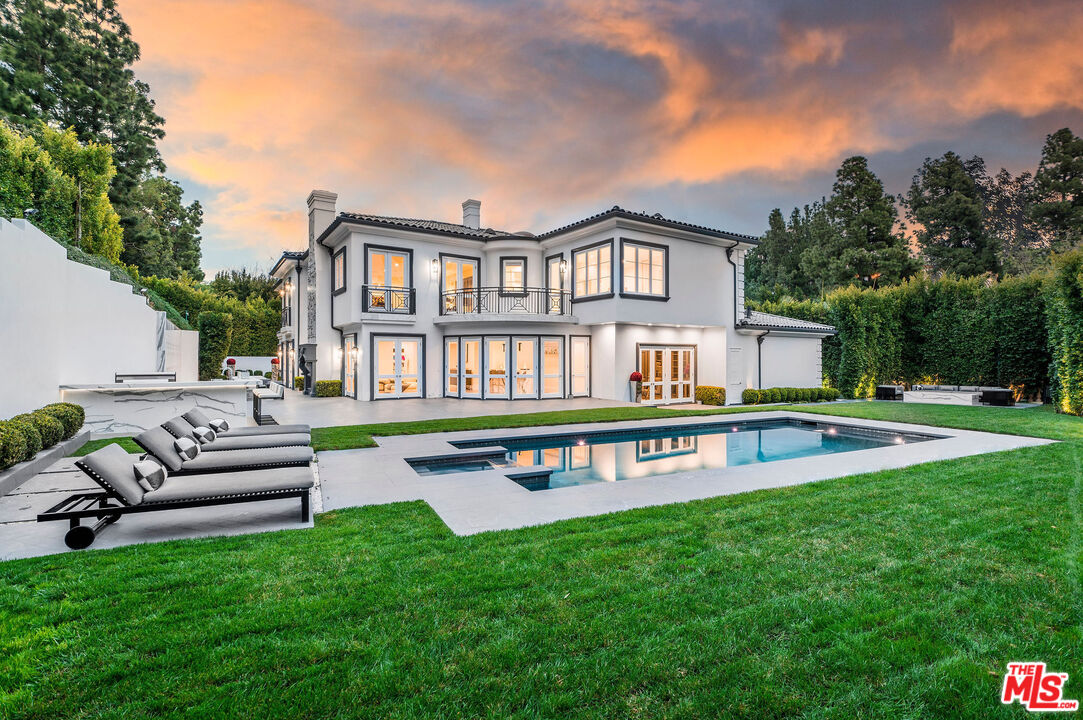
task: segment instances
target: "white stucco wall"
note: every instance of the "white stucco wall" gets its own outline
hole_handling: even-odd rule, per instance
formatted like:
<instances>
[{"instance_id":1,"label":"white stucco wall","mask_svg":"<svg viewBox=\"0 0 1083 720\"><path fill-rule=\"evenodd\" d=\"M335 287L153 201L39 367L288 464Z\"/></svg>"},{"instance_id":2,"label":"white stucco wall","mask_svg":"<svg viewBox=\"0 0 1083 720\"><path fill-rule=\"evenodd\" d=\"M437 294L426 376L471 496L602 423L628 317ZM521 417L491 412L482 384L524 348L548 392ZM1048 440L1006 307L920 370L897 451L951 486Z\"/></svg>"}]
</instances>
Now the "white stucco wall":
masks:
<instances>
[{"instance_id":1,"label":"white stucco wall","mask_svg":"<svg viewBox=\"0 0 1083 720\"><path fill-rule=\"evenodd\" d=\"M821 340L817 338L791 337L767 335L761 347L761 357L763 377L761 387L795 387L802 388L822 386L821 353Z\"/></svg>"},{"instance_id":2,"label":"white stucco wall","mask_svg":"<svg viewBox=\"0 0 1083 720\"><path fill-rule=\"evenodd\" d=\"M60 384L113 383L116 373L144 373L162 370L186 372L186 367L196 365L197 344L188 337L197 333L175 334L177 330L165 330L159 343L159 315L126 284L113 282L105 271L67 260L65 248L22 219L10 222L0 218L0 251L5 259L0 265L0 368L9 381L0 395L0 419L60 400Z\"/></svg>"}]
</instances>

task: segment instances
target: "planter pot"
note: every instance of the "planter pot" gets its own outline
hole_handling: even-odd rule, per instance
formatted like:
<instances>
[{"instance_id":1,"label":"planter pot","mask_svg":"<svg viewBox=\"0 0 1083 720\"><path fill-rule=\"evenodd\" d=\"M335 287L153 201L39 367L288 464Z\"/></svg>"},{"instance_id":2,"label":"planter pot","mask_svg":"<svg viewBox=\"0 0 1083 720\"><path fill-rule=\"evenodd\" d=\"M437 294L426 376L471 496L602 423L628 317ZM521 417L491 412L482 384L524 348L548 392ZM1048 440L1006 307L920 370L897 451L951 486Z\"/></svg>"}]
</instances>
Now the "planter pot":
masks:
<instances>
[{"instance_id":1,"label":"planter pot","mask_svg":"<svg viewBox=\"0 0 1083 720\"><path fill-rule=\"evenodd\" d=\"M630 392L632 396L632 400L637 403L641 403L642 389L642 382L630 381Z\"/></svg>"}]
</instances>

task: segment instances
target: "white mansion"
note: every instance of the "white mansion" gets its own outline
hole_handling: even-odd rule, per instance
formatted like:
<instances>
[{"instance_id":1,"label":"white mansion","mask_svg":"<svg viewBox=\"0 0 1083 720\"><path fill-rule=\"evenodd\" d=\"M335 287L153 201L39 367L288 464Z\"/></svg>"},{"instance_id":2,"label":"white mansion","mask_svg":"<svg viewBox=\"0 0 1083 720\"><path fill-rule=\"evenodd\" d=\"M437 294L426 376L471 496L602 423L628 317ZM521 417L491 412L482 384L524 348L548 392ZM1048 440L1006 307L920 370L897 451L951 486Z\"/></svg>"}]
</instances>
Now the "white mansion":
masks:
<instances>
[{"instance_id":1,"label":"white mansion","mask_svg":"<svg viewBox=\"0 0 1083 720\"><path fill-rule=\"evenodd\" d=\"M302 375L311 394L315 380L342 380L343 394L362 401L411 397L442 397L492 399L592 397L631 401L630 373L643 373L642 403L691 402L696 385L726 386L728 403L739 402L744 387L817 387L821 384L820 343L834 328L743 309L743 267L745 255L757 242L756 238L616 208L540 234L505 232L481 227L479 200L464 201L462 224L337 211L335 193L315 190L308 197L308 245L304 251L284 252L273 268L283 300L279 356L284 379Z\"/></svg>"}]
</instances>

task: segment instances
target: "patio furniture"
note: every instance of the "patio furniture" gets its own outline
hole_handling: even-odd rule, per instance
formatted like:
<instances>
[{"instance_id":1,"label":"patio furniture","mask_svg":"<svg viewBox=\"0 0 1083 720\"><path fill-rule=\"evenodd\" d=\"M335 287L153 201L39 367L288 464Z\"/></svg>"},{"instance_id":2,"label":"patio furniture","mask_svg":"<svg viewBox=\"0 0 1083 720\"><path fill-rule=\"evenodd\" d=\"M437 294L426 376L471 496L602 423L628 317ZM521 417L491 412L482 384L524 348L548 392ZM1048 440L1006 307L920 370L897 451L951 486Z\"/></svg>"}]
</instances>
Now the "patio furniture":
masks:
<instances>
[{"instance_id":1,"label":"patio furniture","mask_svg":"<svg viewBox=\"0 0 1083 720\"><path fill-rule=\"evenodd\" d=\"M900 385L878 385L875 394L875 400L903 401L905 387Z\"/></svg>"},{"instance_id":2,"label":"patio furniture","mask_svg":"<svg viewBox=\"0 0 1083 720\"><path fill-rule=\"evenodd\" d=\"M240 427L232 427L220 433L219 437L224 438L277 435L299 433L308 435L311 431L310 426L301 424L293 425L252 426ZM198 408L194 408L181 416L194 427L211 427L212 420Z\"/></svg>"},{"instance_id":3,"label":"patio furniture","mask_svg":"<svg viewBox=\"0 0 1083 720\"><path fill-rule=\"evenodd\" d=\"M993 387L981 387L977 389L981 392L980 403L993 406L1015 406L1014 392L1010 389Z\"/></svg>"},{"instance_id":4,"label":"patio furniture","mask_svg":"<svg viewBox=\"0 0 1083 720\"><path fill-rule=\"evenodd\" d=\"M261 447L234 449L211 449L212 443L202 446L198 455L191 459L183 459L174 446L176 438L164 428L158 426L133 437L133 441L150 456L168 469L171 475L202 474L243 470L258 470L294 466L308 466L315 456L310 446L297 444L282 446L268 445ZM271 443L273 437L248 438Z\"/></svg>"},{"instance_id":5,"label":"patio furniture","mask_svg":"<svg viewBox=\"0 0 1083 720\"><path fill-rule=\"evenodd\" d=\"M101 532L126 514L243 503L286 498L300 498L302 523L309 520L310 492L314 483L312 472L308 467L283 468L274 473L244 471L180 478L169 477L155 490L145 491L135 479L134 462L119 445L110 444L76 461L76 466L103 488L103 492L84 492L74 494L37 516L37 522L68 520L70 524L64 543L73 550L89 547ZM81 525L83 518L96 518L95 525Z\"/></svg>"},{"instance_id":6,"label":"patio furniture","mask_svg":"<svg viewBox=\"0 0 1083 720\"><path fill-rule=\"evenodd\" d=\"M209 443L202 445L202 450L232 450L258 448L279 447L297 445L309 445L311 441L310 433L304 432L278 432L268 434L233 437L224 434ZM195 432L196 427L179 415L161 425L176 438L187 437L199 442ZM276 430L284 426L276 426Z\"/></svg>"}]
</instances>

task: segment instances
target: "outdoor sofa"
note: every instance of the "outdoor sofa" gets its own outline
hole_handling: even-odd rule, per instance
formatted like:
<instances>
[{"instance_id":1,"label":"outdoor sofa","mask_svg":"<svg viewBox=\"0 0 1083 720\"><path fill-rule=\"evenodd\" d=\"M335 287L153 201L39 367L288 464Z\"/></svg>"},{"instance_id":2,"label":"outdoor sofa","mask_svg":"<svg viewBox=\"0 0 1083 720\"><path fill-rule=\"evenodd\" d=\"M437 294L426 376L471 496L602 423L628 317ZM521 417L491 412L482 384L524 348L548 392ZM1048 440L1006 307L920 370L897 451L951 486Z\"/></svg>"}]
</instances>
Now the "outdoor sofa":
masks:
<instances>
[{"instance_id":1,"label":"outdoor sofa","mask_svg":"<svg viewBox=\"0 0 1083 720\"><path fill-rule=\"evenodd\" d=\"M314 455L312 448L306 444L298 444L288 439L294 436L268 436L237 439L259 441L259 446L233 449L221 447L218 440L199 446L199 453L190 459L180 454L177 448L177 438L163 427L155 427L134 436L132 440L150 456L175 475L214 473L310 465ZM288 444L277 444L284 439Z\"/></svg>"},{"instance_id":2,"label":"outdoor sofa","mask_svg":"<svg viewBox=\"0 0 1083 720\"><path fill-rule=\"evenodd\" d=\"M103 529L126 514L293 498L300 499L301 522L307 522L310 514L310 493L314 483L312 470L307 466L280 468L274 472L246 471L177 477L169 474L156 489L146 490L137 479L136 463L125 450L116 444L110 444L76 461L76 466L97 483L104 491L75 493L36 517L39 522L68 520L70 525L64 540L69 549L82 549L90 546ZM95 525L81 525L84 518L96 518Z\"/></svg>"},{"instance_id":3,"label":"outdoor sofa","mask_svg":"<svg viewBox=\"0 0 1083 720\"><path fill-rule=\"evenodd\" d=\"M1011 389L998 387L954 385L932 385L914 384L911 390L916 391L954 392L967 393L979 393L978 402L985 405L1000 406L1011 406L1015 405L1014 393Z\"/></svg>"}]
</instances>

